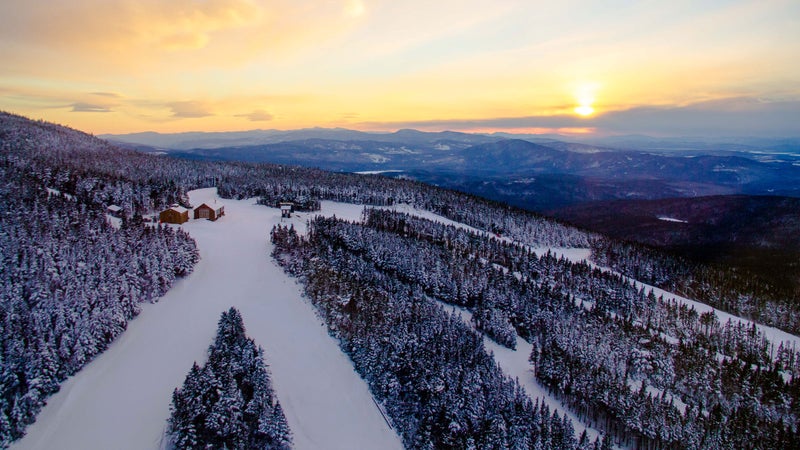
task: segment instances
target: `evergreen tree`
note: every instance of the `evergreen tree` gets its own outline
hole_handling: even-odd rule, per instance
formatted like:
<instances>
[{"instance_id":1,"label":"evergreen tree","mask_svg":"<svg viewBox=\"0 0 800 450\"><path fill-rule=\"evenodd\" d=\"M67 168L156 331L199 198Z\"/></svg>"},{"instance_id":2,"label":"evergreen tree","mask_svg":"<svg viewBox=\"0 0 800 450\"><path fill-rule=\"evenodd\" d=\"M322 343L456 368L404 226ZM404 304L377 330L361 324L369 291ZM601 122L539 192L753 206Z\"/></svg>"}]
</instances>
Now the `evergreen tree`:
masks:
<instances>
[{"instance_id":1,"label":"evergreen tree","mask_svg":"<svg viewBox=\"0 0 800 450\"><path fill-rule=\"evenodd\" d=\"M201 367L194 363L182 387L174 391L168 428L171 441L176 448L187 449L221 448L236 449L287 449L291 447L291 434L280 404L275 400L268 371L263 361L263 350L247 337L241 315L234 307L221 315L216 336L210 348L207 365Z\"/></svg>"}]
</instances>

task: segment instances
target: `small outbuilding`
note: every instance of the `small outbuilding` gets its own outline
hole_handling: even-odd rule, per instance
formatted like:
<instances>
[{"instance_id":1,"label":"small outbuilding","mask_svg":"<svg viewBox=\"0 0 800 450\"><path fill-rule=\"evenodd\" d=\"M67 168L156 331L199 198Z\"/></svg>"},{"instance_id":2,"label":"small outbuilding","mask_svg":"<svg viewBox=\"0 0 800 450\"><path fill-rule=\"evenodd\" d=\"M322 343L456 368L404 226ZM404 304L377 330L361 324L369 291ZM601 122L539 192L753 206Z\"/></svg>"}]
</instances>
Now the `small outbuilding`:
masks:
<instances>
[{"instance_id":1,"label":"small outbuilding","mask_svg":"<svg viewBox=\"0 0 800 450\"><path fill-rule=\"evenodd\" d=\"M180 206L174 205L169 208L163 211L159 215L159 219L162 223L183 224L189 220L189 210Z\"/></svg>"},{"instance_id":2,"label":"small outbuilding","mask_svg":"<svg viewBox=\"0 0 800 450\"><path fill-rule=\"evenodd\" d=\"M120 206L112 204L107 207L107 213L112 216L115 217L121 218L123 211L123 210Z\"/></svg>"},{"instance_id":3,"label":"small outbuilding","mask_svg":"<svg viewBox=\"0 0 800 450\"><path fill-rule=\"evenodd\" d=\"M290 218L293 208L293 203L289 202L282 202L278 205L280 205L281 215L282 218Z\"/></svg>"},{"instance_id":4,"label":"small outbuilding","mask_svg":"<svg viewBox=\"0 0 800 450\"><path fill-rule=\"evenodd\" d=\"M203 203L194 209L194 219L206 219L214 221L225 214L224 206L221 202L214 200L213 202Z\"/></svg>"}]
</instances>

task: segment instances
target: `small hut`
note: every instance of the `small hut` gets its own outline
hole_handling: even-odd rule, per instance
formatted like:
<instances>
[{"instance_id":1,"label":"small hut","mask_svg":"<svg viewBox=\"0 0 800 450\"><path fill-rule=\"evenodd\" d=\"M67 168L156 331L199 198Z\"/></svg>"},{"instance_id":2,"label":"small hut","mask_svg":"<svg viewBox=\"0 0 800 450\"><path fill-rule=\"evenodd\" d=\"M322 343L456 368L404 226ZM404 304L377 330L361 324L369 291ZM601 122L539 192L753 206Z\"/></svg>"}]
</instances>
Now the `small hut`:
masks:
<instances>
[{"instance_id":1,"label":"small hut","mask_svg":"<svg viewBox=\"0 0 800 450\"><path fill-rule=\"evenodd\" d=\"M293 208L293 203L289 202L282 202L278 205L280 205L281 215L282 218L290 218Z\"/></svg>"},{"instance_id":2,"label":"small hut","mask_svg":"<svg viewBox=\"0 0 800 450\"><path fill-rule=\"evenodd\" d=\"M112 204L107 207L107 213L110 215L114 217L121 218L123 211L123 210L120 206Z\"/></svg>"},{"instance_id":3,"label":"small hut","mask_svg":"<svg viewBox=\"0 0 800 450\"><path fill-rule=\"evenodd\" d=\"M189 210L183 207L176 205L174 205L169 208L163 211L159 214L159 218L162 223L166 223L181 224L187 222L189 219Z\"/></svg>"},{"instance_id":4,"label":"small hut","mask_svg":"<svg viewBox=\"0 0 800 450\"><path fill-rule=\"evenodd\" d=\"M206 219L214 221L225 214L224 208L224 204L215 200L211 202L203 203L194 209L194 219Z\"/></svg>"}]
</instances>

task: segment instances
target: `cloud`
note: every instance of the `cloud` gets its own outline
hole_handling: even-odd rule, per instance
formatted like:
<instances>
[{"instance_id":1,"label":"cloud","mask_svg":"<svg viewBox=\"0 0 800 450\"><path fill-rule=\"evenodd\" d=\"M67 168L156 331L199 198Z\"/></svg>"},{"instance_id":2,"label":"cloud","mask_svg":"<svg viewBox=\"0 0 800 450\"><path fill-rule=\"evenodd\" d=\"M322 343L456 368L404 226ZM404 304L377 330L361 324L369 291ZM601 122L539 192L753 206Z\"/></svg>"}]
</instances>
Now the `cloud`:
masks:
<instances>
[{"instance_id":1,"label":"cloud","mask_svg":"<svg viewBox=\"0 0 800 450\"><path fill-rule=\"evenodd\" d=\"M77 102L70 105L72 107L71 111L74 112L113 112L108 106L101 105L82 102Z\"/></svg>"},{"instance_id":2,"label":"cloud","mask_svg":"<svg viewBox=\"0 0 800 450\"><path fill-rule=\"evenodd\" d=\"M313 51L323 42L327 42L348 31L356 21L353 16L364 14L362 1L260 0L79 0L49 2L47 8L26 0L3 0L0 5L0 57L8 69L19 67L20 71L43 73L62 78L67 74L78 80L94 74L129 74L133 71L141 72L185 70L188 64L195 70L210 67L223 67L230 69L268 55L272 62L296 57L299 53Z\"/></svg>"},{"instance_id":3,"label":"cloud","mask_svg":"<svg viewBox=\"0 0 800 450\"><path fill-rule=\"evenodd\" d=\"M145 43L156 44L173 44L177 49L185 45L195 46L197 41L207 41L208 36L215 32L237 28L257 20L261 17L261 8L252 0L209 0L200 2L189 0L176 0L167 2L152 0L118 0L114 1L78 0L67 2L53 2L45 8L20 0L5 0L5 10L15 13L5 17L17 19L2 21L9 34L23 35L27 40L72 46L101 47L123 43L128 45Z\"/></svg>"},{"instance_id":4,"label":"cloud","mask_svg":"<svg viewBox=\"0 0 800 450\"><path fill-rule=\"evenodd\" d=\"M179 101L166 104L172 110L172 116L178 118L199 118L211 116L215 114L210 111L210 107L206 103L197 101Z\"/></svg>"},{"instance_id":5,"label":"cloud","mask_svg":"<svg viewBox=\"0 0 800 450\"><path fill-rule=\"evenodd\" d=\"M641 106L623 110L606 112L587 118L570 115L552 115L467 119L378 122L363 122L358 125L366 129L389 129L412 128L435 130L495 130L546 129L592 129L604 134L648 134L656 136L705 136L709 137L744 136L798 137L797 119L800 115L800 100L770 101L747 97L738 97L671 107Z\"/></svg>"},{"instance_id":6,"label":"cloud","mask_svg":"<svg viewBox=\"0 0 800 450\"><path fill-rule=\"evenodd\" d=\"M753 135L783 137L800 135L797 125L797 117L800 117L800 101L795 100L779 101L767 101L755 98L739 97L698 103L679 107L639 107L599 116L594 122L596 126L617 133L648 133L658 135L681 136L736 136Z\"/></svg>"},{"instance_id":7,"label":"cloud","mask_svg":"<svg viewBox=\"0 0 800 450\"><path fill-rule=\"evenodd\" d=\"M239 114L235 117L241 117L249 119L251 121L257 122L262 121L270 121L275 117L270 113L263 110L256 110L252 112L245 114Z\"/></svg>"},{"instance_id":8,"label":"cloud","mask_svg":"<svg viewBox=\"0 0 800 450\"><path fill-rule=\"evenodd\" d=\"M89 95L108 98L112 98L117 99L122 98L122 95L116 93L110 92L90 92Z\"/></svg>"}]
</instances>

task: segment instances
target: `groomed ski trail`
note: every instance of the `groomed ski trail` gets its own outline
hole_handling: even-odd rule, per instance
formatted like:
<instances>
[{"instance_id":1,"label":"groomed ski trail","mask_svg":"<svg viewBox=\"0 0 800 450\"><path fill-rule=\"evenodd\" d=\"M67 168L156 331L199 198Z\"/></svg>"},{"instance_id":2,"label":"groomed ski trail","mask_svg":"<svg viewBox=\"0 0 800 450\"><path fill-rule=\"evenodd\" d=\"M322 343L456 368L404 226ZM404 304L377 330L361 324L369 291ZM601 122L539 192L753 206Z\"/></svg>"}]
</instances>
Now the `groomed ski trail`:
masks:
<instances>
[{"instance_id":1,"label":"groomed ski trail","mask_svg":"<svg viewBox=\"0 0 800 450\"><path fill-rule=\"evenodd\" d=\"M102 449L163 449L163 437L173 389L181 385L193 362L203 362L214 335L220 314L232 306L241 310L248 335L264 348L277 398L281 403L294 436L294 449L402 449L401 440L384 420L365 384L301 294L301 287L275 264L270 256L269 231L281 219L279 210L256 205L254 201L225 200L226 215L217 221L193 220L183 225L197 242L202 258L191 275L179 281L156 305L142 305L142 313L128 324L128 328L109 348L77 374L63 383L60 392L52 396L25 437L13 445L12 449ZM193 205L217 197L215 188L190 192ZM293 218L297 226L304 227L303 218Z\"/></svg>"}]
</instances>

